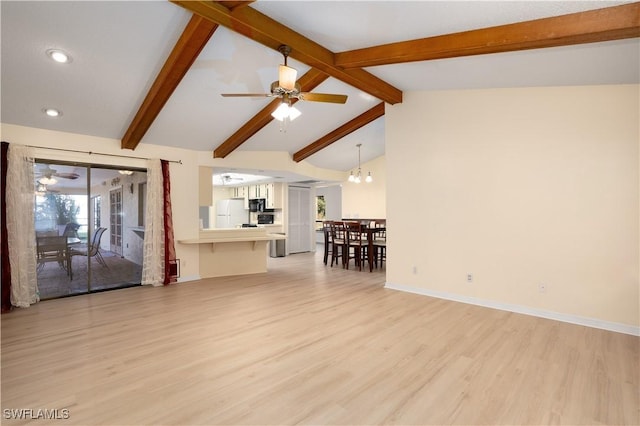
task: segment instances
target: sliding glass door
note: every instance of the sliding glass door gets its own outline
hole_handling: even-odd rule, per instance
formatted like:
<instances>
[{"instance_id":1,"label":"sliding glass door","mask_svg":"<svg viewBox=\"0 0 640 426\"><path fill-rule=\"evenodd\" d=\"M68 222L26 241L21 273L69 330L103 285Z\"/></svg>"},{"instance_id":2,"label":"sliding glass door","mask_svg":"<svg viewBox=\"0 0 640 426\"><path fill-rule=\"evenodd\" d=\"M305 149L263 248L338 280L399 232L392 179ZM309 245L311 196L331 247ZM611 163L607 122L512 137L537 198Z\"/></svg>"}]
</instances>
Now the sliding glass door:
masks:
<instances>
[{"instance_id":1,"label":"sliding glass door","mask_svg":"<svg viewBox=\"0 0 640 426\"><path fill-rule=\"evenodd\" d=\"M35 165L36 189L36 207L35 222L38 264L38 286L41 299L46 299L109 289L139 285L141 277L144 224L139 224L140 191L136 191L146 180L146 170L129 171L111 167L88 164L71 164L38 160Z\"/></svg>"}]
</instances>

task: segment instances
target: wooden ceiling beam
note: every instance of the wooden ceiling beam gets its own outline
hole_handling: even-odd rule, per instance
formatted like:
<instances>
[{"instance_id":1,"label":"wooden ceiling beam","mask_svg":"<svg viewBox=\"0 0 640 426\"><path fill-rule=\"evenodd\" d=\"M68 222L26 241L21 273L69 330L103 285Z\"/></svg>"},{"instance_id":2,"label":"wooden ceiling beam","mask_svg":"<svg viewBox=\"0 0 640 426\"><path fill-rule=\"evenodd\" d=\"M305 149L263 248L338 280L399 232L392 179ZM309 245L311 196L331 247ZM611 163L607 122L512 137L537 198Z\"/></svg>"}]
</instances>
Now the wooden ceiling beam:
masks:
<instances>
[{"instance_id":1,"label":"wooden ceiling beam","mask_svg":"<svg viewBox=\"0 0 640 426\"><path fill-rule=\"evenodd\" d=\"M253 117L231 136L215 149L213 154L214 158L224 158L236 149L247 140L274 119L270 114L281 104L282 100L278 98L271 102ZM302 91L306 92L312 90L326 80L329 76L319 70L312 68L298 80ZM292 99L290 104L294 104L299 99Z\"/></svg>"},{"instance_id":2,"label":"wooden ceiling beam","mask_svg":"<svg viewBox=\"0 0 640 426\"><path fill-rule=\"evenodd\" d=\"M247 1L219 1L220 5L221 4L230 10L232 10L238 8L247 6L254 2L256 0L251 0Z\"/></svg>"},{"instance_id":3,"label":"wooden ceiling beam","mask_svg":"<svg viewBox=\"0 0 640 426\"><path fill-rule=\"evenodd\" d=\"M381 102L372 108L312 143L293 154L293 159L295 162L299 162L307 158L317 152L325 148L333 143L384 115L385 111L385 103Z\"/></svg>"},{"instance_id":4,"label":"wooden ceiling beam","mask_svg":"<svg viewBox=\"0 0 640 426\"><path fill-rule=\"evenodd\" d=\"M218 25L197 15L193 15L184 30L159 73L121 141L121 148L134 150L137 146L167 101L215 31Z\"/></svg>"},{"instance_id":5,"label":"wooden ceiling beam","mask_svg":"<svg viewBox=\"0 0 640 426\"><path fill-rule=\"evenodd\" d=\"M624 5L492 27L408 41L400 42L343 52L335 54L335 66L347 68L356 68L477 55L598 42L640 37L640 2Z\"/></svg>"},{"instance_id":6,"label":"wooden ceiling beam","mask_svg":"<svg viewBox=\"0 0 640 426\"><path fill-rule=\"evenodd\" d=\"M170 0L174 3L184 8L271 48L277 50L280 45L285 44L292 48L290 56L337 79L342 81L388 103L393 104L402 102L402 92L398 89L362 69L352 69L346 70L334 64L334 53L315 42L250 7L244 7L230 10L219 2L209 1Z\"/></svg>"}]
</instances>

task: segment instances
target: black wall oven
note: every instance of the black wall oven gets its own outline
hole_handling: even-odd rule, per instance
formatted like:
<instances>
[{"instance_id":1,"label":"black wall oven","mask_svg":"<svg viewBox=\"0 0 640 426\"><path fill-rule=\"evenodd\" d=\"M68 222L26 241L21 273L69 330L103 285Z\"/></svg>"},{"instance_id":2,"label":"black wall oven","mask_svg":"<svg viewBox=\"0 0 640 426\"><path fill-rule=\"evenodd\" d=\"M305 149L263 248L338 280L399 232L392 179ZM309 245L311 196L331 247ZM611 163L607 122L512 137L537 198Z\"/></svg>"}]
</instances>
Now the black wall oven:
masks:
<instances>
[{"instance_id":1,"label":"black wall oven","mask_svg":"<svg viewBox=\"0 0 640 426\"><path fill-rule=\"evenodd\" d=\"M274 222L274 215L272 214L258 214L258 224L273 224Z\"/></svg>"}]
</instances>

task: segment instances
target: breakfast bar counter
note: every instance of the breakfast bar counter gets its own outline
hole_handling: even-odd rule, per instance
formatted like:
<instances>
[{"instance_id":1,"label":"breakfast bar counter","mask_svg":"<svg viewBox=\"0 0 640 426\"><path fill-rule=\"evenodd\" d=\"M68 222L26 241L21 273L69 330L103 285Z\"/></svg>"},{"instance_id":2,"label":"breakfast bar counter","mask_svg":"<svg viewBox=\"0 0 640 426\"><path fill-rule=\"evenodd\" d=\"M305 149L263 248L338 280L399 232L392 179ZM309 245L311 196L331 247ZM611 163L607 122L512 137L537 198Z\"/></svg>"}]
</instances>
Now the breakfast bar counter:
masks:
<instances>
[{"instance_id":1,"label":"breakfast bar counter","mask_svg":"<svg viewBox=\"0 0 640 426\"><path fill-rule=\"evenodd\" d=\"M286 239L286 235L276 234L269 234L265 228L227 228L223 229L202 229L199 233L199 238L178 240L179 244L199 244L199 270L201 278L261 273L267 272L267 246L270 241Z\"/></svg>"}]
</instances>

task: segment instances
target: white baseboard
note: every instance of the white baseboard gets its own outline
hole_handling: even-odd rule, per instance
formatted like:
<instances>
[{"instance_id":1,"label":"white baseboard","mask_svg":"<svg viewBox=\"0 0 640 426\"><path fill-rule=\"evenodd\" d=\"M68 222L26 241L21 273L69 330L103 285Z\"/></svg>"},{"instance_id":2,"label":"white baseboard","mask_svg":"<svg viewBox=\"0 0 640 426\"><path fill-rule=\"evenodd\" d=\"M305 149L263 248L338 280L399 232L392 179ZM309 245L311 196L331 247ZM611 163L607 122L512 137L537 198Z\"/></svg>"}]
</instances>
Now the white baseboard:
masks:
<instances>
[{"instance_id":1,"label":"white baseboard","mask_svg":"<svg viewBox=\"0 0 640 426\"><path fill-rule=\"evenodd\" d=\"M636 336L640 336L640 327L613 322L550 311L519 305L505 303L456 294L386 282L385 288L438 298L496 309L554 320L574 324L632 335Z\"/></svg>"},{"instance_id":2,"label":"white baseboard","mask_svg":"<svg viewBox=\"0 0 640 426\"><path fill-rule=\"evenodd\" d=\"M179 283L193 281L199 280L202 278L198 275L193 275L191 276L187 276L178 278L177 281Z\"/></svg>"}]
</instances>

